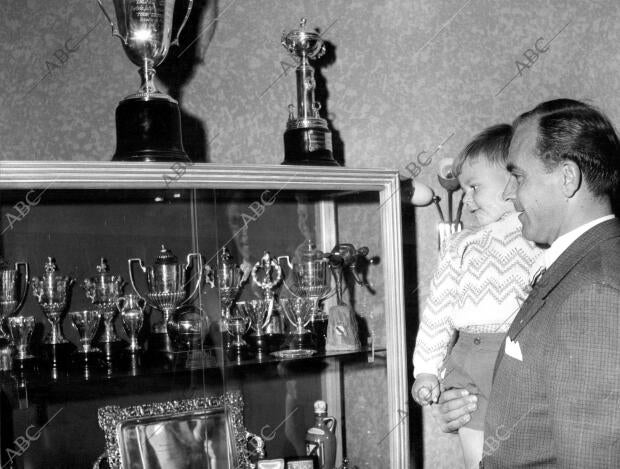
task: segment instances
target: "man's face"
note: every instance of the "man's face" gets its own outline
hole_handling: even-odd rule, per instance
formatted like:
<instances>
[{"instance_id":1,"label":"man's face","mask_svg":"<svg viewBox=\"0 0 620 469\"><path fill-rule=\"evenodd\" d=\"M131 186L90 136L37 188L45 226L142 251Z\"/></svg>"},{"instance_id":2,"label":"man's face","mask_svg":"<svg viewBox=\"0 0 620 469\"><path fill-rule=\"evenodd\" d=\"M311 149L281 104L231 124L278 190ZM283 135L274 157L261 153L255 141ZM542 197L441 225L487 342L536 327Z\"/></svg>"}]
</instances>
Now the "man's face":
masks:
<instances>
[{"instance_id":1,"label":"man's face","mask_svg":"<svg viewBox=\"0 0 620 469\"><path fill-rule=\"evenodd\" d=\"M512 201L516 211L520 212L519 218L523 226L523 234L525 238L540 244L550 245L560 234L560 230L566 208L565 197L561 190L562 182L560 171L556 169L549 172L537 156L536 144L537 132L537 119L530 119L517 127L510 146L507 167L511 175L504 192L504 198Z\"/></svg>"}]
</instances>

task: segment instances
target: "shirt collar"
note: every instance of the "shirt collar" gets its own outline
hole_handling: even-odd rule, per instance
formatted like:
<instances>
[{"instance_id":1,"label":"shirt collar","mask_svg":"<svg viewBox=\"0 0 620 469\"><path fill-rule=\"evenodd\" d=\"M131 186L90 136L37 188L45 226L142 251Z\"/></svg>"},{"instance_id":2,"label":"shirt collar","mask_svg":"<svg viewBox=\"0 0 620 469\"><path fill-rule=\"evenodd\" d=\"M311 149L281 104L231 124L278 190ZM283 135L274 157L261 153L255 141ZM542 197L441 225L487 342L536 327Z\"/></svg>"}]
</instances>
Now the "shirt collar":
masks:
<instances>
[{"instance_id":1,"label":"shirt collar","mask_svg":"<svg viewBox=\"0 0 620 469\"><path fill-rule=\"evenodd\" d=\"M545 267L548 269L567 248L578 238L584 233L593 227L608 220L613 219L614 215L613 214L598 218L578 227L563 235L557 238L544 253L544 259Z\"/></svg>"}]
</instances>

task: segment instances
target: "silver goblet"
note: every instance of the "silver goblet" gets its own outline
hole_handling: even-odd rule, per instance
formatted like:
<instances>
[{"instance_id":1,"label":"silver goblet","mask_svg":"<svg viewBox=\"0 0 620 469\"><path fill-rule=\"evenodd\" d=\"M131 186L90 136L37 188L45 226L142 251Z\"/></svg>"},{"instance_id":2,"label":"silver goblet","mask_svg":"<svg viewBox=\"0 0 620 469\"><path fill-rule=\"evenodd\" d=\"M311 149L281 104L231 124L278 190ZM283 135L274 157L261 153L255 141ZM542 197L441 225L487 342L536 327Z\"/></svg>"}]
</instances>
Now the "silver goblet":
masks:
<instances>
[{"instance_id":1,"label":"silver goblet","mask_svg":"<svg viewBox=\"0 0 620 469\"><path fill-rule=\"evenodd\" d=\"M28 349L30 340L35 327L35 318L32 316L18 316L14 317L9 317L7 320L10 333L13 343L17 349L17 353L15 359L21 361L33 358L35 357L31 354L30 354Z\"/></svg>"},{"instance_id":2,"label":"silver goblet","mask_svg":"<svg viewBox=\"0 0 620 469\"><path fill-rule=\"evenodd\" d=\"M70 312L69 315L73 325L79 334L80 346L77 353L84 354L88 354L96 352L100 352L100 350L92 346L92 341L98 328L101 317L101 313L97 310L82 310L84 311Z\"/></svg>"},{"instance_id":3,"label":"silver goblet","mask_svg":"<svg viewBox=\"0 0 620 469\"><path fill-rule=\"evenodd\" d=\"M145 300L139 296L134 294L128 294L118 299L118 304L124 329L129 339L129 345L126 349L132 352L134 352L141 350L138 340L138 336L139 332L142 327L144 319L144 314Z\"/></svg>"},{"instance_id":4,"label":"silver goblet","mask_svg":"<svg viewBox=\"0 0 620 469\"><path fill-rule=\"evenodd\" d=\"M84 288L86 295L97 307L100 311L103 318L104 330L99 342L106 343L116 342L120 340L115 331L113 322L117 311L117 300L122 295L123 280L120 276L110 274L108 265L105 259L101 258L100 263L97 267L97 275L89 279L84 279L82 286Z\"/></svg>"},{"instance_id":5,"label":"silver goblet","mask_svg":"<svg viewBox=\"0 0 620 469\"><path fill-rule=\"evenodd\" d=\"M15 262L14 268L0 257L0 339L9 339L9 337L2 327L4 319L14 315L21 309L25 300L29 281L29 273L28 264L24 262ZM20 271L20 266L24 266L24 275Z\"/></svg>"},{"instance_id":6,"label":"silver goblet","mask_svg":"<svg viewBox=\"0 0 620 469\"><path fill-rule=\"evenodd\" d=\"M312 304L308 299L302 298L289 298L285 299L281 299L280 303L288 320L293 327L288 340L284 349L276 353L276 355L285 357L290 356L306 356L314 354L316 351L312 338L311 331L305 328L311 320L312 310Z\"/></svg>"},{"instance_id":7,"label":"silver goblet","mask_svg":"<svg viewBox=\"0 0 620 469\"><path fill-rule=\"evenodd\" d=\"M250 335L248 340L250 340L256 351L257 358L260 359L264 357L264 353L268 346L264 330L271 318L271 312L268 301L262 300L251 300L249 301L237 302L237 307L243 316L249 319L249 326L253 331Z\"/></svg>"},{"instance_id":8,"label":"silver goblet","mask_svg":"<svg viewBox=\"0 0 620 469\"><path fill-rule=\"evenodd\" d=\"M248 343L243 339L243 335L247 332L250 324L249 318L243 315L238 308L233 308L229 317L224 319L223 324L224 329L232 335L232 341L228 342L225 347L229 358L235 361L239 362L247 357L248 353Z\"/></svg>"},{"instance_id":9,"label":"silver goblet","mask_svg":"<svg viewBox=\"0 0 620 469\"><path fill-rule=\"evenodd\" d=\"M53 258L48 256L48 260L45 265L45 274L40 278L34 276L31 282L33 294L37 299L41 308L51 325L51 331L45 339L43 343L55 345L69 342L62 333L61 324L61 320L68 305L71 289L74 282L72 278L55 273L57 267Z\"/></svg>"}]
</instances>

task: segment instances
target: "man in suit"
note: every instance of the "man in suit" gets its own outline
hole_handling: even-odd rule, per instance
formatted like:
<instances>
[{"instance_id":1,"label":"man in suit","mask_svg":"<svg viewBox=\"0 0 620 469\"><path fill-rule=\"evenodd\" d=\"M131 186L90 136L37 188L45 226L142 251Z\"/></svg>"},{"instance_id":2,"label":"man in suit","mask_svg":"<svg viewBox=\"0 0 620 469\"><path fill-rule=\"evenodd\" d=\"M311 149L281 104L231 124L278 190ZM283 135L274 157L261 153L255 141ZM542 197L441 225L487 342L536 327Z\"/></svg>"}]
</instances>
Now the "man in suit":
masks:
<instances>
[{"instance_id":1,"label":"man in suit","mask_svg":"<svg viewBox=\"0 0 620 469\"><path fill-rule=\"evenodd\" d=\"M481 468L545 467L580 468L620 468L620 222L612 214L612 202L620 186L620 142L609 120L590 105L565 99L545 102L517 118L508 160L511 177L504 194L519 211L525 237L549 248L545 252L546 270L537 280L513 322L497 359L485 427L485 446ZM457 429L467 418L467 406L475 405L475 396L465 396L454 389L434 411L444 431Z\"/></svg>"}]
</instances>

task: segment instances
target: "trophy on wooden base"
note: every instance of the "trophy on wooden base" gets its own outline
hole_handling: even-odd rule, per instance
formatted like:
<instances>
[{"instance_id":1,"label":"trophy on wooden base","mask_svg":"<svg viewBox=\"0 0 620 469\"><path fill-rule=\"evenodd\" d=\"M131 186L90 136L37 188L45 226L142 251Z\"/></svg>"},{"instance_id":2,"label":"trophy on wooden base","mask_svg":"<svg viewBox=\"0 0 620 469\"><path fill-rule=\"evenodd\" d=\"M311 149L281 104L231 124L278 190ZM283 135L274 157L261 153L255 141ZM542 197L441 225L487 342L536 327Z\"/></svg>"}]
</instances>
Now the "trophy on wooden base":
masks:
<instances>
[{"instance_id":1,"label":"trophy on wooden base","mask_svg":"<svg viewBox=\"0 0 620 469\"><path fill-rule=\"evenodd\" d=\"M297 117L293 105L289 105L289 115L287 123L287 129L284 134L284 140L285 156L283 164L299 165L319 165L340 166L333 158L332 143L332 135L325 119L321 118L319 114L321 105L315 99L316 82L314 76L314 68L310 65L309 60L319 58L325 53L325 45L319 33L315 31L309 31L305 30L306 20L304 17L300 22L300 29L284 33L282 37L282 44L298 62L296 70L297 98Z\"/></svg>"},{"instance_id":2,"label":"trophy on wooden base","mask_svg":"<svg viewBox=\"0 0 620 469\"><path fill-rule=\"evenodd\" d=\"M103 0L98 0L99 5L112 28L112 35L121 39L125 51L130 60L139 67L142 84L138 91L122 100L116 110L117 146L113 161L187 161L191 160L183 149L180 112L178 102L166 94L159 91L154 82L155 68L163 62L171 45L178 45L179 36L187 21L193 5L193 0L188 0L188 7L184 19L177 32L176 38L171 42L173 15L176 0L112 0L117 21L114 22L103 6Z\"/></svg>"}]
</instances>

